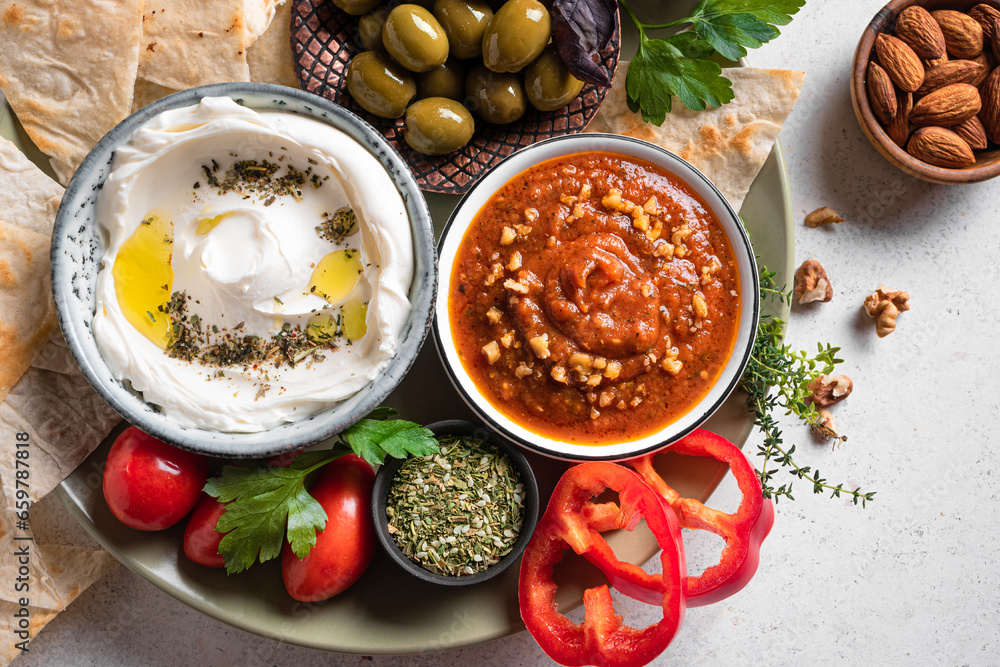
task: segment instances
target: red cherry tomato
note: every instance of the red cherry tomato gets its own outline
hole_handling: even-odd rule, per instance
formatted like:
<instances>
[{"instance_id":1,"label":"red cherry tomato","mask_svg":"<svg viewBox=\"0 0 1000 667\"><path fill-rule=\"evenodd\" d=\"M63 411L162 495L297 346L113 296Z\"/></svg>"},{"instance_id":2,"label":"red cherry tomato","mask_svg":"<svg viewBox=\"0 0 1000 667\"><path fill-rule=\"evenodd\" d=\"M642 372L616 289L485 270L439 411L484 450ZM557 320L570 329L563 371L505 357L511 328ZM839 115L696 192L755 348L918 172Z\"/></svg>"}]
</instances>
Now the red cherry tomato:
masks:
<instances>
[{"instance_id":1,"label":"red cherry tomato","mask_svg":"<svg viewBox=\"0 0 1000 667\"><path fill-rule=\"evenodd\" d=\"M209 473L207 457L175 448L133 427L129 427L117 438L108 455L103 474L103 488L106 501L114 516L127 526L141 530L162 530L179 522L197 503Z\"/></svg>"},{"instance_id":2,"label":"red cherry tomato","mask_svg":"<svg viewBox=\"0 0 1000 667\"><path fill-rule=\"evenodd\" d=\"M185 530L183 542L184 552L188 559L194 562L208 567L221 568L225 565L223 557L219 552L219 545L224 535L216 530L216 526L220 517L225 513L225 504L220 502L215 498L204 493L188 520Z\"/></svg>"},{"instance_id":3,"label":"red cherry tomato","mask_svg":"<svg viewBox=\"0 0 1000 667\"><path fill-rule=\"evenodd\" d=\"M294 599L305 602L322 601L342 592L360 578L367 568L374 554L376 538L370 510L374 473L372 467L358 456L350 454L326 465L310 492L329 515L326 527L317 533L317 541L305 558L299 559L286 541L282 555L282 574L287 591Z\"/></svg>"},{"instance_id":4,"label":"red cherry tomato","mask_svg":"<svg viewBox=\"0 0 1000 667\"><path fill-rule=\"evenodd\" d=\"M295 457L303 453L304 449L300 449L266 458L266 464L270 467L287 467L291 465Z\"/></svg>"}]
</instances>

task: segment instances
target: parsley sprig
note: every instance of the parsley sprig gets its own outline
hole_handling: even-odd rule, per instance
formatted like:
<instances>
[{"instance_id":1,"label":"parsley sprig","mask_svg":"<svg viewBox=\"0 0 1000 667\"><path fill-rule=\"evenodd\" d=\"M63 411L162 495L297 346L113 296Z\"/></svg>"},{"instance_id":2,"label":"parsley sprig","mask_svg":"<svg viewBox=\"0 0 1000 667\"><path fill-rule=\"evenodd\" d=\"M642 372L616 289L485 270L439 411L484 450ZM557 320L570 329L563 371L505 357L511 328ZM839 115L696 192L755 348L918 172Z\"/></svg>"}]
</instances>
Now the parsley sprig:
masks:
<instances>
[{"instance_id":1,"label":"parsley sprig","mask_svg":"<svg viewBox=\"0 0 1000 667\"><path fill-rule=\"evenodd\" d=\"M415 423L399 419L387 420L397 412L389 408L380 408L340 434L340 441L332 449L300 453L287 467L270 465L264 460L252 460L224 466L218 475L207 481L204 491L227 505L216 526L219 532L226 533L219 546L228 574L240 572L259 562L270 560L280 555L286 535L294 554L303 559L316 543L316 533L325 527L328 517L324 509L309 493L306 487L309 476L332 461L353 452L373 465L383 463L386 456L398 458L429 455L438 451L438 442L429 430Z\"/></svg>"},{"instance_id":2,"label":"parsley sprig","mask_svg":"<svg viewBox=\"0 0 1000 667\"><path fill-rule=\"evenodd\" d=\"M677 96L685 106L693 110L704 110L707 105L718 107L731 101L734 97L731 82L723 76L721 65L709 59L716 52L727 59L735 60L746 55L748 48L756 48L780 35L777 26L787 25L806 0L702 0L690 16L666 24L650 24L642 22L631 9L627 0L619 0L619 4L638 29L640 40L638 50L630 64L626 82L628 105L633 112L641 112L643 121L661 125L672 108L672 96ZM693 29L661 39L648 37L647 31L675 28L688 25Z\"/></svg>"},{"instance_id":3,"label":"parsley sprig","mask_svg":"<svg viewBox=\"0 0 1000 667\"><path fill-rule=\"evenodd\" d=\"M762 462L757 472L762 484L764 496L777 500L782 496L794 501L791 481L776 488L773 484L775 474L785 467L792 476L812 484L814 493L830 492L832 497L847 495L863 506L874 500L875 492L845 489L843 482L834 486L809 466L799 466L793 458L796 445L785 446L781 429L774 415L775 409L783 409L811 426L817 425L821 418L815 407L807 398L810 394L809 383L821 374L829 375L842 360L837 357L840 348L818 343L814 356L802 351L795 352L784 341L784 321L776 317L762 314L750 360L739 384L747 395L746 404L754 416L755 425L763 432L764 439L757 452ZM776 273L760 267L760 285L763 296L782 302L788 302L791 294L778 286L774 279Z\"/></svg>"}]
</instances>

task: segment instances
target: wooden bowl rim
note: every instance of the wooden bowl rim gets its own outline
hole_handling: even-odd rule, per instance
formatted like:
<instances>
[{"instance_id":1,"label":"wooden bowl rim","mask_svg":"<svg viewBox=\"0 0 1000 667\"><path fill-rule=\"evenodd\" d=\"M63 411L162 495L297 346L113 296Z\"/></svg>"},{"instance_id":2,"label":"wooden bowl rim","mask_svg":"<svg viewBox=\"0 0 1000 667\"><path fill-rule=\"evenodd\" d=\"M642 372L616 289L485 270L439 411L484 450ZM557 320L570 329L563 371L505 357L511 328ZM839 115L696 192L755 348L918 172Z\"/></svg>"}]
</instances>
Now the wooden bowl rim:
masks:
<instances>
[{"instance_id":1,"label":"wooden bowl rim","mask_svg":"<svg viewBox=\"0 0 1000 667\"><path fill-rule=\"evenodd\" d=\"M851 94L855 113L865 135L873 145L887 160L908 174L927 181L943 184L960 184L982 182L1000 175L1000 149L987 154L990 162L962 169L950 169L928 164L912 156L890 138L875 118L870 106L865 83L867 67L876 36L892 23L901 11L909 6L916 5L938 9L963 7L967 10L978 4L987 4L1000 10L1000 0L890 0L873 18L865 28L854 56L851 79Z\"/></svg>"}]
</instances>

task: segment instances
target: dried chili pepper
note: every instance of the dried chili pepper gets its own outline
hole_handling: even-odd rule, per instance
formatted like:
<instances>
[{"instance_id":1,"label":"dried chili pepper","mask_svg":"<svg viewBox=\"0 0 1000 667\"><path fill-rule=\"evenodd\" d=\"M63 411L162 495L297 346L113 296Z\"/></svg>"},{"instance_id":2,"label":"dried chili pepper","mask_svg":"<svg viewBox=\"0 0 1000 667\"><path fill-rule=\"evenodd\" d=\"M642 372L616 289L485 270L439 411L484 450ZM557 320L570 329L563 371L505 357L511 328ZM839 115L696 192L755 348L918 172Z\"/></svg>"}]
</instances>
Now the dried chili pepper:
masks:
<instances>
[{"instance_id":1,"label":"dried chili pepper","mask_svg":"<svg viewBox=\"0 0 1000 667\"><path fill-rule=\"evenodd\" d=\"M718 563L709 567L699 576L687 576L687 607L694 607L714 603L735 594L749 583L758 568L760 546L772 528L774 520L774 508L772 500L763 498L761 484L753 466L739 448L724 438L704 429L700 429L662 450L627 461L643 478L646 482L670 504L683 528L709 531L723 538L726 543ZM732 515L707 507L696 499L682 497L662 479L653 466L654 457L666 451L688 456L709 457L727 463L736 480L742 496L738 510Z\"/></svg>"},{"instance_id":2,"label":"dried chili pepper","mask_svg":"<svg viewBox=\"0 0 1000 667\"><path fill-rule=\"evenodd\" d=\"M590 462L571 467L561 478L522 558L519 589L521 615L529 631L549 657L564 665L605 665L609 667L630 667L646 664L666 649L680 625L685 607L684 585L686 570L678 520L652 489L633 471L612 463ZM662 607L663 620L640 630L623 624L623 618L615 612L608 585L587 589L584 595L585 617L581 624L575 624L557 610L555 595L557 586L553 580L554 568L568 547L602 571L612 585L623 593L644 601L654 601ZM643 517L661 549L662 574L650 575L637 566L618 559L599 531L613 528L632 529ZM618 491L619 503L596 504L590 501L606 489Z\"/></svg>"}]
</instances>

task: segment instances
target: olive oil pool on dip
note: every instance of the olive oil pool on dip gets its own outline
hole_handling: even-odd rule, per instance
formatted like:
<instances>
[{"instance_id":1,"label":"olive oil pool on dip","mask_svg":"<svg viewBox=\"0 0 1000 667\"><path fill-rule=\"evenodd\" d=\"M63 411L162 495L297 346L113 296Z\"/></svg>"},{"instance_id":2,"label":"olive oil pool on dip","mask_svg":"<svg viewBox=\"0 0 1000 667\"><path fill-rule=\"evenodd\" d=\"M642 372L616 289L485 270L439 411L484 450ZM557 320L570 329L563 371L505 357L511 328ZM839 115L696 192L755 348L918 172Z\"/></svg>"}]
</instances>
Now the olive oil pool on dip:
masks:
<instances>
[{"instance_id":1,"label":"olive oil pool on dip","mask_svg":"<svg viewBox=\"0 0 1000 667\"><path fill-rule=\"evenodd\" d=\"M472 222L461 243L451 277L449 307L458 353L477 387L496 409L532 432L580 445L634 440L657 431L685 414L712 387L733 351L739 323L739 282L733 249L717 218L683 181L651 164L635 158L591 151L544 162L516 176L496 192Z\"/></svg>"}]
</instances>

